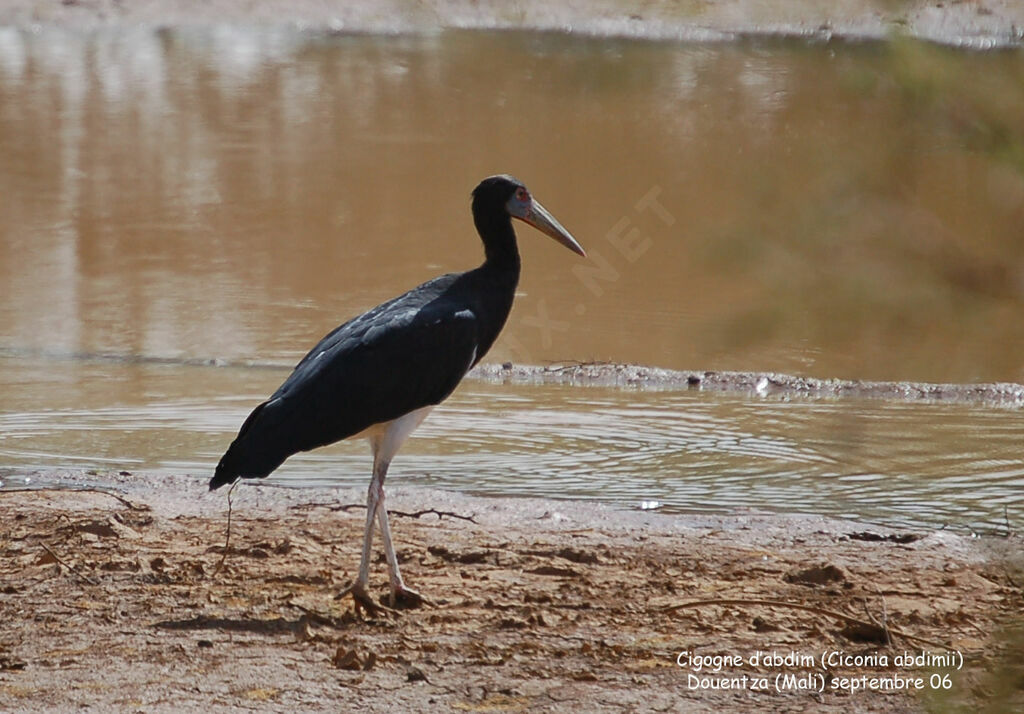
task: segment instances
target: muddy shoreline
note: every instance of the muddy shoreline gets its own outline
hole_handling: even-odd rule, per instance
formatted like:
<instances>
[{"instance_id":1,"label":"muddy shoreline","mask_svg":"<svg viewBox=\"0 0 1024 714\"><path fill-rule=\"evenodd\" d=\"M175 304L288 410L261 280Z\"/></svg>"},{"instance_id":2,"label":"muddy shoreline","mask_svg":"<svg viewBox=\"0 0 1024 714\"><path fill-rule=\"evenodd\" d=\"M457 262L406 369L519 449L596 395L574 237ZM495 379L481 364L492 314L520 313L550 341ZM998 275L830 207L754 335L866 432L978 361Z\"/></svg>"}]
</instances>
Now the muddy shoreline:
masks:
<instances>
[{"instance_id":1,"label":"muddy shoreline","mask_svg":"<svg viewBox=\"0 0 1024 714\"><path fill-rule=\"evenodd\" d=\"M231 540L226 549L227 501L198 478L68 472L44 474L52 489L0 493L0 709L24 711L118 710L175 711L194 706L219 711L301 707L308 710L425 711L749 711L751 707L797 711L918 711L936 701L1014 706L1022 691L1001 692L993 681L1016 647L1009 637L1022 604L1020 537L966 538L945 531L891 530L826 518L749 515L683 516L620 510L594 503L481 498L425 489L396 487L389 492L396 546L408 581L431 599L431 607L361 619L348 601L333 599L356 569L364 516L362 489L289 489L246 483L233 495ZM912 667L894 664L899 653L924 651L962 655L964 666ZM732 665L713 673L677 663L681 653L734 658ZM936 686L914 691L883 691L881 681L938 674ZM758 692L735 683L790 675L790 686ZM813 662L751 663L759 651L812 657ZM384 565L377 562L370 581L375 593L385 585ZM824 684L822 692L796 686L799 680ZM846 660L821 663L820 657L834 651Z\"/></svg>"},{"instance_id":2,"label":"muddy shoreline","mask_svg":"<svg viewBox=\"0 0 1024 714\"><path fill-rule=\"evenodd\" d=\"M0 6L0 25L32 29L50 26L80 31L126 27L177 28L224 24L253 26L290 26L299 30L383 34L422 34L447 29L522 30L574 33L580 35L699 42L731 41L764 37L784 37L817 40L878 40L901 35L949 45L981 49L1022 46L1024 42L1024 6L1009 0L909 0L905 2L876 2L861 0L822 3L809 0L769 3L741 0L707 3L646 3L641 7L613 0L575 1L553 5L535 0L525 0L510 8L493 4L451 0L416 3L357 3L268 0L255 4L228 0L124 3L117 0L67 0L60 2L13 0Z\"/></svg>"},{"instance_id":3,"label":"muddy shoreline","mask_svg":"<svg viewBox=\"0 0 1024 714\"><path fill-rule=\"evenodd\" d=\"M555 385L609 387L650 390L697 390L785 398L842 398L971 403L1010 408L1024 407L1024 385L1010 382L957 384L898 381L878 381L827 379L770 372L698 370L677 370L639 365L604 362L566 362L541 366L506 363L482 363L468 373L467 378L496 383L527 385ZM184 358L97 352L70 352L39 349L0 348L0 358L149 365L206 368L253 369L288 372L293 364L271 362L222 360L210 358Z\"/></svg>"},{"instance_id":4,"label":"muddy shoreline","mask_svg":"<svg viewBox=\"0 0 1024 714\"><path fill-rule=\"evenodd\" d=\"M561 384L573 386L590 386L674 390L687 389L788 398L862 398L900 400L923 400L964 403L976 403L1018 408L1024 405L1024 385L1013 383L946 384L912 382L893 382L812 378L769 372L687 371L611 363L569 363L546 366L505 364L481 364L469 374L470 378L515 384Z\"/></svg>"}]
</instances>

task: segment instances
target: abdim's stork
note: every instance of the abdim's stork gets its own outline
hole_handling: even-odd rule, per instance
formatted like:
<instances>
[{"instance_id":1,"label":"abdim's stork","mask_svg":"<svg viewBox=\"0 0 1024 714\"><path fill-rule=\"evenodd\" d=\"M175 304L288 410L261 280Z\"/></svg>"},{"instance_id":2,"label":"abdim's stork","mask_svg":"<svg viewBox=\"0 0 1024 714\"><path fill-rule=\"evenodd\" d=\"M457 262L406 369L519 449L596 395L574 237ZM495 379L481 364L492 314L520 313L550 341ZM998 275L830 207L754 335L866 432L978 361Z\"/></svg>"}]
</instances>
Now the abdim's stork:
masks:
<instances>
[{"instance_id":1,"label":"abdim's stork","mask_svg":"<svg viewBox=\"0 0 1024 714\"><path fill-rule=\"evenodd\" d=\"M539 204L521 182L505 174L484 179L472 193L472 217L484 245L486 259L478 269L437 277L341 325L321 340L299 363L275 393L252 411L218 464L209 485L212 490L241 478L266 478L291 455L355 436L366 436L372 448L374 460L361 562L356 580L347 588L359 606L375 611L367 590L374 522L378 519L389 569L392 606L414 606L423 601L419 594L404 585L391 538L383 486L390 462L406 438L423 421L433 407L449 396L465 375L488 352L509 316L520 272L520 259L511 218L527 222L583 257L584 250L558 221Z\"/></svg>"}]
</instances>

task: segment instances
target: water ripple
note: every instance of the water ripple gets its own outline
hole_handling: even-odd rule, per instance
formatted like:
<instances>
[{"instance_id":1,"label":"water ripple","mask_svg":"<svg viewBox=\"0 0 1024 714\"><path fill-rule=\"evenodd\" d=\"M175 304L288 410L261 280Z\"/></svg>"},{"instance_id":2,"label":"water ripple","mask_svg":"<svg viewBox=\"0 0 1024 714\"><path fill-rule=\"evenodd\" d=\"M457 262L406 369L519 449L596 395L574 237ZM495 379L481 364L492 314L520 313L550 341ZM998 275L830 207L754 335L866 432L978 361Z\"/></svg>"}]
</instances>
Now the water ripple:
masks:
<instances>
[{"instance_id":1,"label":"water ripple","mask_svg":"<svg viewBox=\"0 0 1024 714\"><path fill-rule=\"evenodd\" d=\"M1000 528L1007 516L1020 520L1024 475L1024 459L1019 454L1019 436L1024 430L1024 414L962 405L868 401L782 401L698 393L651 393L560 387L516 387L472 383L435 411L404 447L392 467L389 483L413 482L483 494L598 499L634 507L651 500L666 510L716 512L749 509L850 516L888 524ZM246 414L263 396L259 387L242 397L216 394L170 399L158 391L154 399L135 404L0 413L0 458L6 466L152 469L167 472L209 473ZM276 482L296 486L367 484L371 459L366 443L344 443L291 458L273 477Z\"/></svg>"}]
</instances>

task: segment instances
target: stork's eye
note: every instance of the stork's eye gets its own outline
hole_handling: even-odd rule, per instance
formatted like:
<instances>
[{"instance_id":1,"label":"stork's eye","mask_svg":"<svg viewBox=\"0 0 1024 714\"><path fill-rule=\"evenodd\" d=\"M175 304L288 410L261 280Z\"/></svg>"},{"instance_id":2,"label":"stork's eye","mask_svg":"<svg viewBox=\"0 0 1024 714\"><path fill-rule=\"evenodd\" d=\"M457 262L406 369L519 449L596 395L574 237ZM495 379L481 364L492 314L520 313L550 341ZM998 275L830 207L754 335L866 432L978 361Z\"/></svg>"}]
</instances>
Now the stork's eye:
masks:
<instances>
[{"instance_id":1,"label":"stork's eye","mask_svg":"<svg viewBox=\"0 0 1024 714\"><path fill-rule=\"evenodd\" d=\"M521 202L527 202L530 200L530 196L527 190L522 187L518 187L515 194L517 199Z\"/></svg>"}]
</instances>

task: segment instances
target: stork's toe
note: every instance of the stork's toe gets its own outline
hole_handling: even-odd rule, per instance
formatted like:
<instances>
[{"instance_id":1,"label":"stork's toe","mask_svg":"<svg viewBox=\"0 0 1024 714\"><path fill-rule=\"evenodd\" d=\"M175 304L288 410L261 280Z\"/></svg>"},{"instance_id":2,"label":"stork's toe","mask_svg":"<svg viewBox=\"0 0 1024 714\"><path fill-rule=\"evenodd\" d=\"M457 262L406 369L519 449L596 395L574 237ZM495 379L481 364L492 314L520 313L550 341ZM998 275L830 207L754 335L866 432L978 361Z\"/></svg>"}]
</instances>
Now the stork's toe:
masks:
<instances>
[{"instance_id":1,"label":"stork's toe","mask_svg":"<svg viewBox=\"0 0 1024 714\"><path fill-rule=\"evenodd\" d=\"M430 603L420 593L403 585L392 588L390 596L390 606L395 609L414 609Z\"/></svg>"},{"instance_id":2,"label":"stork's toe","mask_svg":"<svg viewBox=\"0 0 1024 714\"><path fill-rule=\"evenodd\" d=\"M383 608L373 601L363 584L357 580L348 586L335 597L337 601L349 595L352 596L354 608L357 615L364 609L371 616L379 614Z\"/></svg>"}]
</instances>

